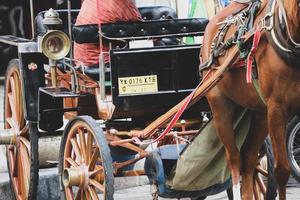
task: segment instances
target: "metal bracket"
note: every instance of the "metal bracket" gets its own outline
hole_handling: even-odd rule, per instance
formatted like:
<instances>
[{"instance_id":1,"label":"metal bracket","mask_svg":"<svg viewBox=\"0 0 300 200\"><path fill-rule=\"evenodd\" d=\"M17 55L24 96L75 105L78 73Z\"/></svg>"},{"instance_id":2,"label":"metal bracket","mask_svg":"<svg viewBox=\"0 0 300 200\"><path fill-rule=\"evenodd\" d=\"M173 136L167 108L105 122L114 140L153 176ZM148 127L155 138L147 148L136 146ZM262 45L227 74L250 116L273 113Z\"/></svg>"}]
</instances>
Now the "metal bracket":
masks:
<instances>
[{"instance_id":1,"label":"metal bracket","mask_svg":"<svg viewBox=\"0 0 300 200\"><path fill-rule=\"evenodd\" d=\"M271 31L274 27L274 16L273 12L269 12L260 20L259 25L261 30L266 29L264 30ZM269 21L269 24L266 22Z\"/></svg>"}]
</instances>

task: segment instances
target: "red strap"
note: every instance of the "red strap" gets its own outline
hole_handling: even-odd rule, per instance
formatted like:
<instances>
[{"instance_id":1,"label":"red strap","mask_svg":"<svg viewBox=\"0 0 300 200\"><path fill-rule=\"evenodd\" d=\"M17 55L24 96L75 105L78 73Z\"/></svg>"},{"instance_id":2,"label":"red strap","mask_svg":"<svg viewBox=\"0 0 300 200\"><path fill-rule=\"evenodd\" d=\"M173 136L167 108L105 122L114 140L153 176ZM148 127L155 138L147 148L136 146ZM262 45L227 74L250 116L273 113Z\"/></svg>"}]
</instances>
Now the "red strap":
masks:
<instances>
[{"instance_id":1,"label":"red strap","mask_svg":"<svg viewBox=\"0 0 300 200\"><path fill-rule=\"evenodd\" d=\"M259 29L258 28L255 32L253 40L253 44L250 52L247 59L247 68L246 77L247 83L252 83L252 66L254 59L255 53L256 55L257 50L261 37L261 30Z\"/></svg>"},{"instance_id":2,"label":"red strap","mask_svg":"<svg viewBox=\"0 0 300 200\"><path fill-rule=\"evenodd\" d=\"M196 90L198 87L187 97L182 106L177 112L172 119L166 128L161 135L154 140L149 143L154 143L159 141L165 137L171 130L174 126L182 114L189 104L194 95ZM134 143L139 144L144 144L138 138L134 138Z\"/></svg>"},{"instance_id":3,"label":"red strap","mask_svg":"<svg viewBox=\"0 0 300 200\"><path fill-rule=\"evenodd\" d=\"M161 135L154 140L148 143L144 143L138 138L137 137L133 138L134 142L135 143L140 145L141 144L149 144L157 142L164 138L171 130L174 126L178 120L189 104L198 88L202 85L203 81L207 78L211 71L209 71L203 78L201 82L193 91L186 99L183 104L174 116L166 128Z\"/></svg>"},{"instance_id":4,"label":"red strap","mask_svg":"<svg viewBox=\"0 0 300 200\"><path fill-rule=\"evenodd\" d=\"M241 60L237 62L232 66L232 68L237 69L246 67L245 66L245 60Z\"/></svg>"}]
</instances>

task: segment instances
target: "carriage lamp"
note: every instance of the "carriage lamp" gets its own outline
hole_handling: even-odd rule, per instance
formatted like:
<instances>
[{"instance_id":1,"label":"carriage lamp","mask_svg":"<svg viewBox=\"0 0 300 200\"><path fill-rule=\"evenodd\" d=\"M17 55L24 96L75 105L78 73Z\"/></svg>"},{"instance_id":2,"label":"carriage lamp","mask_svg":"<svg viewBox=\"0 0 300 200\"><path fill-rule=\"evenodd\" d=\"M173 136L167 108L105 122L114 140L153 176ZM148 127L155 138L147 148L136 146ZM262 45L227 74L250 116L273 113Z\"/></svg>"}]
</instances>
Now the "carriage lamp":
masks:
<instances>
[{"instance_id":1,"label":"carriage lamp","mask_svg":"<svg viewBox=\"0 0 300 200\"><path fill-rule=\"evenodd\" d=\"M46 56L51 60L57 61L63 58L69 53L71 46L71 42L68 36L64 32L56 30L49 30L42 38L40 42L42 53Z\"/></svg>"},{"instance_id":2,"label":"carriage lamp","mask_svg":"<svg viewBox=\"0 0 300 200\"><path fill-rule=\"evenodd\" d=\"M51 76L52 86L55 87L57 86L56 63L57 61L65 57L69 52L71 48L71 43L70 39L67 34L59 30L54 30L57 26L62 24L62 20L60 19L59 14L58 12L52 9L50 9L44 14L43 24L47 26L49 29L45 35L39 39L39 46L41 51L49 60L49 64L51 72Z\"/></svg>"}]
</instances>

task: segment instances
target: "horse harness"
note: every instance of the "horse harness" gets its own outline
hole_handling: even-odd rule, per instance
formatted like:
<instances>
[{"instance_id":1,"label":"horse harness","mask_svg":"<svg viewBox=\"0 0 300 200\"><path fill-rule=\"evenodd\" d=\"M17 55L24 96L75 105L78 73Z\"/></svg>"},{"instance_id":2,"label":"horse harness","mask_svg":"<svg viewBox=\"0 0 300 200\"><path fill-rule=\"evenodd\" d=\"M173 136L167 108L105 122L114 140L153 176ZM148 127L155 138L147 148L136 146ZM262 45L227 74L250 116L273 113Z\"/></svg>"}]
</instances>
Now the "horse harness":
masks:
<instances>
[{"instance_id":1,"label":"horse harness","mask_svg":"<svg viewBox=\"0 0 300 200\"><path fill-rule=\"evenodd\" d=\"M260 21L257 27L254 27L254 20L261 6L260 0L256 0L251 2L247 8L230 17L224 21L219 23L220 27L211 47L211 54L209 60L199 66L200 73L204 70L211 69L216 62L218 57L224 55L226 51L234 45L238 46L240 50L240 58L242 62L235 64L239 67L244 67L246 64L246 79L248 83L253 83L257 93L261 100L265 103L264 97L263 97L259 88L257 77L258 77L256 67L255 58L256 51L259 44L262 32L265 31L268 39L277 52L284 60L290 64L295 65L300 62L300 44L294 41L289 31L289 25L287 19L287 15L282 0L270 0L268 3L267 13ZM228 39L224 41L227 32L232 24L234 24L238 27L236 32ZM244 42L243 37L246 33L250 33L252 36L252 42L248 41ZM278 15L276 15L276 2L279 8ZM298 4L300 7L300 0L298 0ZM242 60L246 60L246 63Z\"/></svg>"},{"instance_id":2,"label":"horse harness","mask_svg":"<svg viewBox=\"0 0 300 200\"><path fill-rule=\"evenodd\" d=\"M268 10L266 15L261 19L258 27L254 28L253 26L256 15L260 8L261 3L260 0L256 0L251 2L248 7L228 18L224 21L219 23L219 31L216 36L212 44L211 49L211 55L209 59L205 63L201 64L199 68L200 72L206 69L211 68L212 65L216 63L218 57L224 55L227 50L234 45L238 45L240 49L240 55L241 59L249 59L249 56L255 56L250 54L251 45L249 42L243 43L243 35L247 32L252 32L254 36L258 31L261 32L264 30L266 30L267 37L270 42L279 55L290 64L294 65L300 62L300 43L295 42L292 37L289 31L289 25L287 20L287 16L282 0L270 0L268 4ZM236 32L228 39L224 41L226 34L232 24L234 24L238 27ZM276 13L276 4L278 4L278 10ZM300 0L298 0L298 4L300 8Z\"/></svg>"},{"instance_id":3,"label":"horse harness","mask_svg":"<svg viewBox=\"0 0 300 200\"><path fill-rule=\"evenodd\" d=\"M212 65L216 63L219 56L223 56L226 52L229 49L236 44L240 50L240 55L241 59L246 59L248 54L250 53L249 48L250 50L250 45L249 41L244 42L243 37L247 32L253 28L255 17L260 8L261 2L258 0L251 2L248 7L239 11L220 23L218 23L219 27L219 30L212 43L211 47L211 51L210 58L204 63L199 66L200 72L204 70L212 67ZM233 35L225 41L224 41L226 34L231 26L235 24L237 27L237 31L233 33Z\"/></svg>"},{"instance_id":4,"label":"horse harness","mask_svg":"<svg viewBox=\"0 0 300 200\"><path fill-rule=\"evenodd\" d=\"M280 57L284 60L290 65L295 66L300 63L300 43L298 43L293 39L291 35L287 18L287 14L284 7L282 0L270 0L268 8L268 12L265 21L267 33L267 37L271 44L274 48ZM298 0L298 5L300 8L300 0ZM278 4L278 10L276 10L276 4Z\"/></svg>"}]
</instances>

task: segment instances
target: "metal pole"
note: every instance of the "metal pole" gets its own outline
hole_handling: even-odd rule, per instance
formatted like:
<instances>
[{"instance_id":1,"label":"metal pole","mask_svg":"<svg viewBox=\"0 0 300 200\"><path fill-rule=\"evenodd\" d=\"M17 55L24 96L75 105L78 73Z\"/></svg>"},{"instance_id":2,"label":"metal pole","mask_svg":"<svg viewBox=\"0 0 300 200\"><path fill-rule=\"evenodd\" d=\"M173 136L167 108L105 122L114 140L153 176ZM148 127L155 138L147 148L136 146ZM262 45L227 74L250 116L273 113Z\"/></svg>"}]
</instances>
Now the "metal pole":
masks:
<instances>
[{"instance_id":1,"label":"metal pole","mask_svg":"<svg viewBox=\"0 0 300 200\"><path fill-rule=\"evenodd\" d=\"M36 36L36 33L34 23L34 11L33 0L30 0L30 6L31 20L32 35L32 40L34 40Z\"/></svg>"},{"instance_id":2,"label":"metal pole","mask_svg":"<svg viewBox=\"0 0 300 200\"><path fill-rule=\"evenodd\" d=\"M67 7L68 11L68 27L69 37L71 41L72 39L72 31L71 22L72 24L71 19L71 0L68 0L67 5L68 9ZM70 53L70 62L72 66L73 63L73 48L71 44Z\"/></svg>"},{"instance_id":3,"label":"metal pole","mask_svg":"<svg viewBox=\"0 0 300 200\"><path fill-rule=\"evenodd\" d=\"M178 1L180 0L175 0L175 3L177 16L179 16L179 10Z\"/></svg>"}]
</instances>

